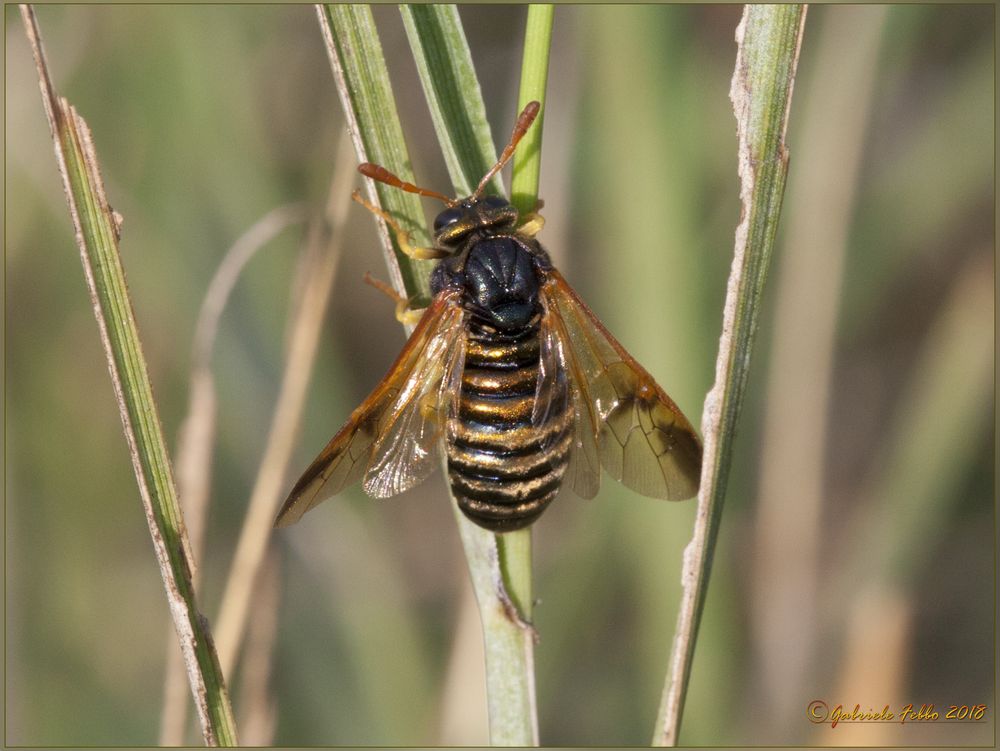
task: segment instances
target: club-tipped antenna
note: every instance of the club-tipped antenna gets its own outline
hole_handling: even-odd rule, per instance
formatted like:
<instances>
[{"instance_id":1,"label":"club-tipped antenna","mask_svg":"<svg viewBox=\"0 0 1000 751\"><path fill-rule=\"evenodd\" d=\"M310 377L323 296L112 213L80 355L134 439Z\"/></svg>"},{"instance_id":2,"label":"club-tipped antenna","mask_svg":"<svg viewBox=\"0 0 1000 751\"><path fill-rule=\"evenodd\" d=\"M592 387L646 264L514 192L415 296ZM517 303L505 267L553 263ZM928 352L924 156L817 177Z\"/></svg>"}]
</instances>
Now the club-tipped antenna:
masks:
<instances>
[{"instance_id":1,"label":"club-tipped antenna","mask_svg":"<svg viewBox=\"0 0 1000 751\"><path fill-rule=\"evenodd\" d=\"M402 180L382 166L364 161L357 169L360 173L374 180L381 182L408 192L441 200L448 206L453 206L456 202L452 199L436 191L420 187Z\"/></svg>"},{"instance_id":2,"label":"club-tipped antenna","mask_svg":"<svg viewBox=\"0 0 1000 751\"><path fill-rule=\"evenodd\" d=\"M513 155L517 145L526 133L539 113L541 105L538 101L531 101L525 107L518 117L512 132L510 140L494 166L483 177L471 198L479 197L492 177L503 168Z\"/></svg>"}]
</instances>

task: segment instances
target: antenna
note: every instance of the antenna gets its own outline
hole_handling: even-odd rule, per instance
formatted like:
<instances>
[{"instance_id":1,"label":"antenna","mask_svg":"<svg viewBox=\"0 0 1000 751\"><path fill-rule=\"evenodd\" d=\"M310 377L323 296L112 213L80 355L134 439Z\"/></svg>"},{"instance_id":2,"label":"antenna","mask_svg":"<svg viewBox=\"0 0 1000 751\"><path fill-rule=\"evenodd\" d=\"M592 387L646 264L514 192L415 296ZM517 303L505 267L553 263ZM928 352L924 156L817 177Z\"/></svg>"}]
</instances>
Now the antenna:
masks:
<instances>
[{"instance_id":1,"label":"antenna","mask_svg":"<svg viewBox=\"0 0 1000 751\"><path fill-rule=\"evenodd\" d=\"M541 105L538 101L531 101L525 107L518 117L509 142L504 149L495 165L483 177L471 198L476 198L481 194L485 187L495 174L500 171L513 155L517 145L526 133L539 113Z\"/></svg>"},{"instance_id":2,"label":"antenna","mask_svg":"<svg viewBox=\"0 0 1000 751\"><path fill-rule=\"evenodd\" d=\"M382 166L364 161L357 169L360 173L374 180L381 182L408 192L433 198L439 199L449 206L455 205L456 201L436 191L419 187L411 183L402 180Z\"/></svg>"},{"instance_id":3,"label":"antenna","mask_svg":"<svg viewBox=\"0 0 1000 751\"><path fill-rule=\"evenodd\" d=\"M479 197L489 182L505 165L512 157L517 146L533 123L540 111L541 106L538 101L531 101L524 108L518 117L507 145L496 162L482 179L470 199L475 199ZM411 193L438 199L450 207L455 205L459 202L433 190L423 188L402 180L382 166L367 161L357 167L360 173L372 179Z\"/></svg>"}]
</instances>

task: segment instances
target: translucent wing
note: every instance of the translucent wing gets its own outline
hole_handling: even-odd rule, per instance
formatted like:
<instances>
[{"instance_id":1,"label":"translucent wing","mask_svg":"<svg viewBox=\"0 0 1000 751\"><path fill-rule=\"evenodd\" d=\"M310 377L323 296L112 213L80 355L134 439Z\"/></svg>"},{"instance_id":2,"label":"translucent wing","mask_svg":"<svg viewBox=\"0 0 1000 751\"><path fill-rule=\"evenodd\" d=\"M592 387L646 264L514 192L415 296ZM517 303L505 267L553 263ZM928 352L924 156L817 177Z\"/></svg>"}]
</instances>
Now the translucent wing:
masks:
<instances>
[{"instance_id":1,"label":"translucent wing","mask_svg":"<svg viewBox=\"0 0 1000 751\"><path fill-rule=\"evenodd\" d=\"M389 372L307 469L292 490L277 516L274 526L283 527L296 522L306 511L355 482L363 479L366 492L375 497L386 497L403 492L424 480L437 465L438 448L450 402L460 382L464 350L464 312L457 302L459 293L445 291L434 298Z\"/></svg>"},{"instance_id":2,"label":"translucent wing","mask_svg":"<svg viewBox=\"0 0 1000 751\"><path fill-rule=\"evenodd\" d=\"M438 458L446 420L451 411L452 401L459 392L464 361L463 311L455 305L449 317L443 322L438 334L429 341L416 370L405 382L393 406L392 417L386 424L376 443L364 477L364 489L371 497L384 498L399 494L422 482L440 463Z\"/></svg>"},{"instance_id":3,"label":"translucent wing","mask_svg":"<svg viewBox=\"0 0 1000 751\"><path fill-rule=\"evenodd\" d=\"M547 270L541 296L545 307L543 346L555 352L548 358L566 370L576 416L578 439L565 480L579 495L590 497L596 493L599 474L596 461L616 479L642 495L673 500L689 498L697 493L701 469L702 449L701 442L688 420L643 367L631 357L575 293L557 270Z\"/></svg>"},{"instance_id":4,"label":"translucent wing","mask_svg":"<svg viewBox=\"0 0 1000 751\"><path fill-rule=\"evenodd\" d=\"M599 490L601 467L597 442L600 420L594 410L594 405L584 396L579 384L586 381L586 375L568 349L568 337L559 317L551 314L543 317L541 329L539 373L533 417L533 423L538 426L545 426L569 409L572 433L569 461L561 483L582 498L593 498ZM558 433L546 441L541 448L544 452L553 444L564 439L564 433Z\"/></svg>"}]
</instances>

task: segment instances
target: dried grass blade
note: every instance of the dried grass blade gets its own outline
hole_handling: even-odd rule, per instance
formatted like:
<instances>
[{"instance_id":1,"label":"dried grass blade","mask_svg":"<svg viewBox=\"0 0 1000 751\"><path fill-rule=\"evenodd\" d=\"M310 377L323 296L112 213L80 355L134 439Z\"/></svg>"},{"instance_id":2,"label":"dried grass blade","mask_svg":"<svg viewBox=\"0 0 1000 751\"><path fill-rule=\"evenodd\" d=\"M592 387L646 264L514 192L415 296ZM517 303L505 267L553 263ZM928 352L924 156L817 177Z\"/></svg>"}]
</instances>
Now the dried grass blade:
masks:
<instances>
[{"instance_id":1,"label":"dried grass blade","mask_svg":"<svg viewBox=\"0 0 1000 751\"><path fill-rule=\"evenodd\" d=\"M299 205L288 205L271 210L239 237L226 254L210 283L201 307L195 331L187 413L180 427L176 458L177 483L192 553L196 561L202 556L204 523L207 513L214 455L217 403L214 377L211 368L211 357L220 319L231 292L247 263L278 234L291 224L302 221L305 213ZM159 744L166 746L182 745L187 724L187 699L183 665L179 656L168 643L167 659ZM193 577L194 590L200 590L197 570Z\"/></svg>"},{"instance_id":2,"label":"dried grass blade","mask_svg":"<svg viewBox=\"0 0 1000 751\"><path fill-rule=\"evenodd\" d=\"M223 675L220 669L207 621L197 610L192 582L193 563L176 492L172 472L135 321L118 247L122 219L108 205L89 128L65 99L57 96L50 77L34 12L30 6L21 6L22 16L35 58L44 106L47 114L87 282L149 528L172 616L176 627L205 742L209 745L237 745L236 729Z\"/></svg>"},{"instance_id":3,"label":"dried grass blade","mask_svg":"<svg viewBox=\"0 0 1000 751\"><path fill-rule=\"evenodd\" d=\"M306 282L290 330L288 355L266 445L224 591L217 624L220 663L228 673L235 666L246 627L255 585L265 558L273 527L273 521L282 500L283 485L300 423L323 323L339 260L354 173L348 138L342 138L330 187L330 211L324 226L314 225L307 243L309 272L303 275Z\"/></svg>"},{"instance_id":4,"label":"dried grass blade","mask_svg":"<svg viewBox=\"0 0 1000 751\"><path fill-rule=\"evenodd\" d=\"M653 745L676 745L698 629L705 602L713 552L716 543L735 434L745 392L760 303L774 243L787 172L788 154L784 140L797 62L806 13L804 5L746 5L736 33L737 57L730 95L737 121L742 208L724 309L715 383L705 399L702 427L705 442L703 466L693 538L685 550L682 578L683 593L676 632L653 739Z\"/></svg>"}]
</instances>

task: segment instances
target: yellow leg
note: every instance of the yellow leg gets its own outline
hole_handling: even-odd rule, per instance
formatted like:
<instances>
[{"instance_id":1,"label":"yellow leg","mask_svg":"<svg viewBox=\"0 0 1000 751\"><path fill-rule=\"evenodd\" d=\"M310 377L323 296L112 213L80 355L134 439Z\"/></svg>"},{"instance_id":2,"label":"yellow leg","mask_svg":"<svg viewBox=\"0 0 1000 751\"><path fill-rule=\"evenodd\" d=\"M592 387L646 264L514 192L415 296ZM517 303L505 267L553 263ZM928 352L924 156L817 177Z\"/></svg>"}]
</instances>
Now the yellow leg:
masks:
<instances>
[{"instance_id":1,"label":"yellow leg","mask_svg":"<svg viewBox=\"0 0 1000 751\"><path fill-rule=\"evenodd\" d=\"M425 309L410 308L410 301L400 295L391 287L387 283L373 277L367 272L364 278L365 282L382 292L392 299L395 304L395 318L405 325L412 326L417 324L424 313Z\"/></svg>"},{"instance_id":2,"label":"yellow leg","mask_svg":"<svg viewBox=\"0 0 1000 751\"><path fill-rule=\"evenodd\" d=\"M524 221L518 229L518 232L529 237L534 237L544 227L545 221L544 217L540 214L533 211L523 217Z\"/></svg>"},{"instance_id":3,"label":"yellow leg","mask_svg":"<svg viewBox=\"0 0 1000 751\"><path fill-rule=\"evenodd\" d=\"M522 221L518 231L523 234L529 237L534 237L544 226L545 220L539 212L544 206L544 201L537 198L533 209L522 217Z\"/></svg>"},{"instance_id":4,"label":"yellow leg","mask_svg":"<svg viewBox=\"0 0 1000 751\"><path fill-rule=\"evenodd\" d=\"M409 302L404 300L401 304L397 304L395 314L398 321L406 326L416 326L422 317L426 309L417 309L409 307Z\"/></svg>"},{"instance_id":5,"label":"yellow leg","mask_svg":"<svg viewBox=\"0 0 1000 751\"><path fill-rule=\"evenodd\" d=\"M381 218L394 232L401 251L409 257L418 260L432 260L446 257L449 253L435 248L426 248L413 246L410 242L410 236L388 213L371 203L361 196L360 191L356 190L351 194L354 200Z\"/></svg>"}]
</instances>

